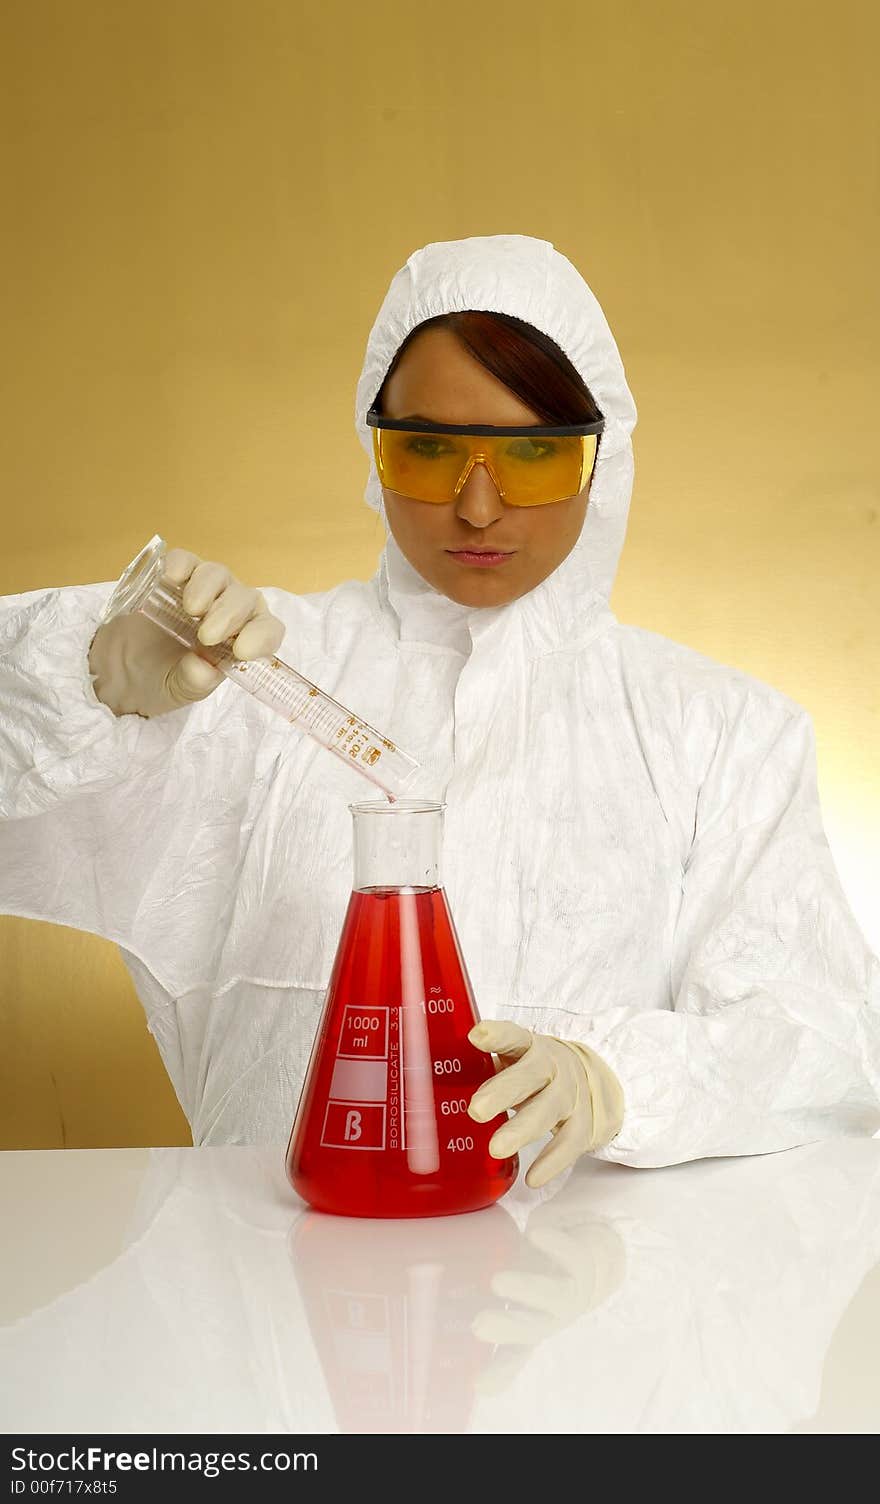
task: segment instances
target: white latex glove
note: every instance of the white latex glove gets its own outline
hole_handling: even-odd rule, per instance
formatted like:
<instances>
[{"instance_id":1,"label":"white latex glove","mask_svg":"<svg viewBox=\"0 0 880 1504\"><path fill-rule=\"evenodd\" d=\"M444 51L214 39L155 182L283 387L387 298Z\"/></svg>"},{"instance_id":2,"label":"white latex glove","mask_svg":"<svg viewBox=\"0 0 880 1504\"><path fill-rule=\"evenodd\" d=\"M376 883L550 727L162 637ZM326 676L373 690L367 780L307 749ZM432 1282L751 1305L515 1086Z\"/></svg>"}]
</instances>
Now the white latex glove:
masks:
<instances>
[{"instance_id":1,"label":"white latex glove","mask_svg":"<svg viewBox=\"0 0 880 1504\"><path fill-rule=\"evenodd\" d=\"M495 1132L488 1145L491 1156L504 1159L549 1132L554 1141L535 1158L525 1178L528 1185L537 1189L575 1162L583 1153L606 1146L621 1129L624 1107L622 1088L615 1074L594 1052L583 1045L530 1031L508 1021L482 1020L467 1035L476 1048L499 1055L504 1068L474 1093L467 1111L476 1122L485 1122L502 1112L517 1107L516 1116Z\"/></svg>"},{"instance_id":2,"label":"white latex glove","mask_svg":"<svg viewBox=\"0 0 880 1504\"><path fill-rule=\"evenodd\" d=\"M132 713L149 719L208 697L226 677L205 659L185 647L139 613L129 613L99 627L90 647L89 666L95 695L118 716ZM284 625L270 612L261 593L240 583L224 565L203 560L187 550L176 548L165 554L164 577L185 587L181 604L190 615L201 619L197 638L207 646L230 640L235 657L242 661L275 654L285 635Z\"/></svg>"}]
</instances>

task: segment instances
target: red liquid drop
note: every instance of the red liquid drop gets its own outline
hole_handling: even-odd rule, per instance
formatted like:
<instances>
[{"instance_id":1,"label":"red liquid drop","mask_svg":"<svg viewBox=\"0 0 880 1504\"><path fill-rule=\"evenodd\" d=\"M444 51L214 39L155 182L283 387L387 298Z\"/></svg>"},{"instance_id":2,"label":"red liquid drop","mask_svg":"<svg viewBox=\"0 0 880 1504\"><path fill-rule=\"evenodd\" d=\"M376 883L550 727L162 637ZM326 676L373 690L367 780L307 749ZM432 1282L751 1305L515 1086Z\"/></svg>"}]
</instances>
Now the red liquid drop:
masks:
<instances>
[{"instance_id":1,"label":"red liquid drop","mask_svg":"<svg viewBox=\"0 0 880 1504\"><path fill-rule=\"evenodd\" d=\"M287 1174L295 1191L315 1208L333 1214L368 1217L435 1216L467 1212L493 1203L511 1187L518 1171L518 1158L496 1159L488 1153L488 1141L506 1119L505 1113L482 1125L469 1118L466 1108L476 1088L495 1074L491 1057L470 1044L466 1035L479 1018L444 889L357 889L351 896L323 1011L287 1153Z\"/></svg>"}]
</instances>

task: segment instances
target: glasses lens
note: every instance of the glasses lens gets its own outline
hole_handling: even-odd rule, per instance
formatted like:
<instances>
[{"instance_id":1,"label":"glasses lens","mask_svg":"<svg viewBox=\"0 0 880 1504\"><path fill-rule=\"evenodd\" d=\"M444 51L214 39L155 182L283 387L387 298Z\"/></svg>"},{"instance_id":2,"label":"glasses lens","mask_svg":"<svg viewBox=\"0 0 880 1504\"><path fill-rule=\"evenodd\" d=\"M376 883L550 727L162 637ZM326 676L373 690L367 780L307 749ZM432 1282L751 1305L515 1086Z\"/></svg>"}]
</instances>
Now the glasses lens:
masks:
<instances>
[{"instance_id":1,"label":"glasses lens","mask_svg":"<svg viewBox=\"0 0 880 1504\"><path fill-rule=\"evenodd\" d=\"M439 503L451 501L454 497L456 483L468 459L469 449L465 436L386 430L379 430L382 465L380 469L384 484L391 489L414 499Z\"/></svg>"},{"instance_id":2,"label":"glasses lens","mask_svg":"<svg viewBox=\"0 0 880 1504\"><path fill-rule=\"evenodd\" d=\"M494 446L493 459L504 488L504 499L511 505L529 506L545 504L576 495L580 489L583 449L583 436L523 436L495 437L489 441Z\"/></svg>"},{"instance_id":3,"label":"glasses lens","mask_svg":"<svg viewBox=\"0 0 880 1504\"><path fill-rule=\"evenodd\" d=\"M580 492L584 459L590 474L596 451L596 436L531 437L527 435L489 436L423 433L374 429L374 449L381 482L388 488L412 499L443 504L454 500L458 483L472 455L484 455L498 479L505 503L516 506L542 505L570 497Z\"/></svg>"}]
</instances>

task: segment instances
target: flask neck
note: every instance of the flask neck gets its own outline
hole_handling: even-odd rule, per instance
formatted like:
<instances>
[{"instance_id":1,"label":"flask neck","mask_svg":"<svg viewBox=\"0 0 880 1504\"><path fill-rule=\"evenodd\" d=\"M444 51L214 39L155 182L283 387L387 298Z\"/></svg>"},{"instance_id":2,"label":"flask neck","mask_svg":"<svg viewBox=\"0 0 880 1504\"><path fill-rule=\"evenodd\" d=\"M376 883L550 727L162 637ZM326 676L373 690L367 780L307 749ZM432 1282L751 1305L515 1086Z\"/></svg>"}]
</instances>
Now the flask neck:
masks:
<instances>
[{"instance_id":1,"label":"flask neck","mask_svg":"<svg viewBox=\"0 0 880 1504\"><path fill-rule=\"evenodd\" d=\"M368 801L350 806L353 818L354 890L400 888L434 889L440 887L440 857L444 805L425 801L401 799L392 804L385 801Z\"/></svg>"}]
</instances>

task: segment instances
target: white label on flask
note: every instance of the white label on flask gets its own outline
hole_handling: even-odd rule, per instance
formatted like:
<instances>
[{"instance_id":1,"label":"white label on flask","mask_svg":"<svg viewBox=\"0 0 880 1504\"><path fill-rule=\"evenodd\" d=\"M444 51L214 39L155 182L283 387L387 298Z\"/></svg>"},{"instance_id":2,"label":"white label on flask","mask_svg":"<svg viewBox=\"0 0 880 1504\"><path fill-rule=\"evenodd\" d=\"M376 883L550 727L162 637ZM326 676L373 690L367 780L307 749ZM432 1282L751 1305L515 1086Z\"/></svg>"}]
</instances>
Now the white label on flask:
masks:
<instances>
[{"instance_id":1,"label":"white label on flask","mask_svg":"<svg viewBox=\"0 0 880 1504\"><path fill-rule=\"evenodd\" d=\"M321 1139L322 1146L361 1150L385 1149L385 1102L377 1104L368 1103L356 1104L328 1101Z\"/></svg>"},{"instance_id":2,"label":"white label on flask","mask_svg":"<svg viewBox=\"0 0 880 1504\"><path fill-rule=\"evenodd\" d=\"M337 1059L335 1063L328 1097L332 1100L351 1102L385 1102L387 1090L387 1065L386 1061Z\"/></svg>"},{"instance_id":3,"label":"white label on flask","mask_svg":"<svg viewBox=\"0 0 880 1504\"><path fill-rule=\"evenodd\" d=\"M336 1057L352 1058L358 1060L366 1058L386 1059L388 1054L389 1010L388 1006L350 1005L345 1008Z\"/></svg>"}]
</instances>

